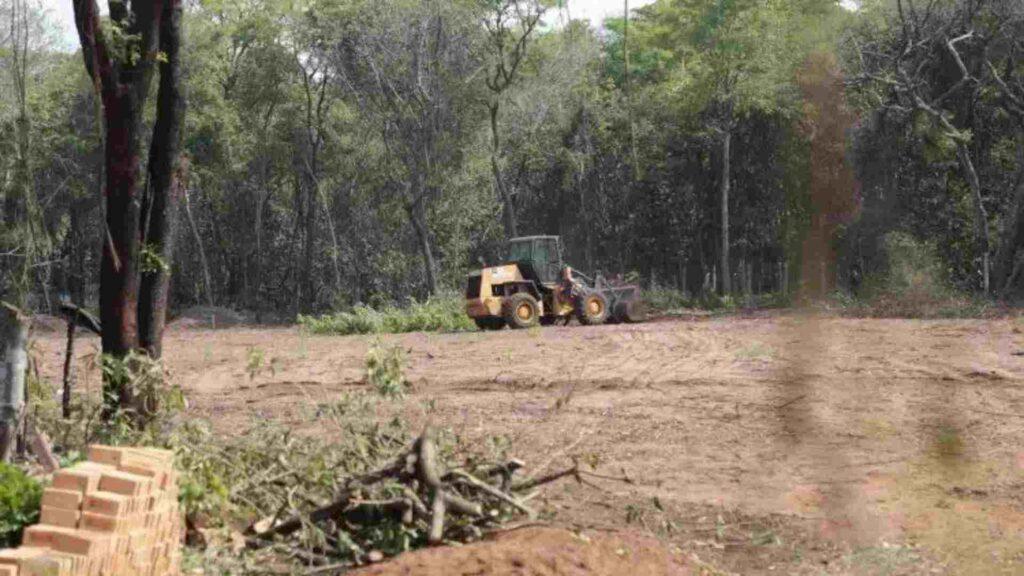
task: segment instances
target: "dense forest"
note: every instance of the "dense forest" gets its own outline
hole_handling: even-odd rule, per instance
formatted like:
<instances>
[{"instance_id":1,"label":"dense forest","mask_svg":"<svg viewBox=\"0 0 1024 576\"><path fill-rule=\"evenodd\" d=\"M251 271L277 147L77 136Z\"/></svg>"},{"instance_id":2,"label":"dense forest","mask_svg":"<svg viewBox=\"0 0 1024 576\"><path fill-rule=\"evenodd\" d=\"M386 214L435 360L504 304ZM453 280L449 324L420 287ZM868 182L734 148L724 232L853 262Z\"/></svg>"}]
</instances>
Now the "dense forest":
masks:
<instances>
[{"instance_id":1,"label":"dense forest","mask_svg":"<svg viewBox=\"0 0 1024 576\"><path fill-rule=\"evenodd\" d=\"M852 290L888 266L886 248L895 236L935 255L944 282L961 291L1011 298L1024 288L1024 6L1019 0L865 0L856 6L828 0L659 0L608 19L600 27L572 17L573 3L532 0L203 0L182 3L172 63L186 110L182 126L160 126L158 83L129 82L148 169L128 174L148 191L175 170L165 244L142 243L128 264L142 271L172 270L171 309L210 304L248 310L264 320L293 320L296 314L417 299L459 290L468 269L498 258L506 237L560 233L570 261L582 269L616 272L693 295L788 292L803 284L820 291ZM37 0L0 0L0 219L0 281L6 298L45 312L64 299L95 307L104 243L114 243L103 151L113 146L110 125L104 130L100 75L89 76L91 54L65 50L52 17ZM148 74L145 61L168 66L168 47L136 47L139 14L102 16L105 45L121 57L122 76ZM159 167L160 146L180 145L178 168Z\"/></svg>"}]
</instances>

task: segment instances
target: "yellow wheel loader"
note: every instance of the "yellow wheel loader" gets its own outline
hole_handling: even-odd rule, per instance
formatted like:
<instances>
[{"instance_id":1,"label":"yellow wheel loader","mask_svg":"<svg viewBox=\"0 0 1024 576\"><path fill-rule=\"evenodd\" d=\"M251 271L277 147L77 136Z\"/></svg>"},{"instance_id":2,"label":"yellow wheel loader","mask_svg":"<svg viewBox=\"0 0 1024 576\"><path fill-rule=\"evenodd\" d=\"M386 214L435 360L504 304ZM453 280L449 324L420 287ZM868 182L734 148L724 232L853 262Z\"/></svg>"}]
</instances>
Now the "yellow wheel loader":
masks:
<instances>
[{"instance_id":1,"label":"yellow wheel loader","mask_svg":"<svg viewBox=\"0 0 1024 576\"><path fill-rule=\"evenodd\" d=\"M538 325L550 325L560 321L567 323L575 316L581 324L596 325L608 322L641 322L645 316L638 286L612 283L599 274L591 278L565 265L562 256L562 246L558 236L530 236L510 239L508 255L504 263L472 272L468 277L466 291L466 311L480 329L497 330L507 326L514 329L527 328Z\"/></svg>"}]
</instances>

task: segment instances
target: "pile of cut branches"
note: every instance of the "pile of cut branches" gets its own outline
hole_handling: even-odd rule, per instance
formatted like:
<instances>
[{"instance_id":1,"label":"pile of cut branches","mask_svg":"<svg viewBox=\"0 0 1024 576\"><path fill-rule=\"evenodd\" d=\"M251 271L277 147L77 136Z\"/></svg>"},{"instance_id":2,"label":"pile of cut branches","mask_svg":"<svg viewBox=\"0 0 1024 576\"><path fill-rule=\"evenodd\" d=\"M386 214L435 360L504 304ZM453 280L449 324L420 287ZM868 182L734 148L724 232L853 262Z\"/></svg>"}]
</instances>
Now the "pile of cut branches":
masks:
<instances>
[{"instance_id":1,"label":"pile of cut branches","mask_svg":"<svg viewBox=\"0 0 1024 576\"><path fill-rule=\"evenodd\" d=\"M256 550L270 548L318 567L314 573L383 559L386 554L426 545L478 540L485 532L516 518L536 519L537 513L528 503L538 495L537 487L565 477L579 476L576 467L535 479L516 481L514 475L525 465L517 459L496 463L448 467L439 453L437 432L428 426L421 435L384 467L345 479L332 502L289 515L277 514L260 519L249 526L245 534L247 548ZM391 531L400 542L390 550L367 549L366 544L380 544L382 531ZM348 557L345 562L335 563L339 556ZM310 541L310 532L321 536Z\"/></svg>"}]
</instances>

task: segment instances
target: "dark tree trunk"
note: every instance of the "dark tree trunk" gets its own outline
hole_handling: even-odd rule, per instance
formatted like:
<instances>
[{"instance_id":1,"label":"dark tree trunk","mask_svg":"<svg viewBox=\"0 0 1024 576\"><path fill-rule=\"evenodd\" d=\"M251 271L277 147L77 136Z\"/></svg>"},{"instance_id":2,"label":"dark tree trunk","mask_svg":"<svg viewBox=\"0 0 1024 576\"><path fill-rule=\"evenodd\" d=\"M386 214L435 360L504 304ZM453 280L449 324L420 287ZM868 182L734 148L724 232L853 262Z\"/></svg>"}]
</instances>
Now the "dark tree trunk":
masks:
<instances>
[{"instance_id":1,"label":"dark tree trunk","mask_svg":"<svg viewBox=\"0 0 1024 576\"><path fill-rule=\"evenodd\" d=\"M186 161L179 160L182 124L185 112L185 100L181 84L180 54L182 9L181 0L167 0L160 26L160 49L166 58L160 65L160 79L157 100L157 116L154 127L149 160L149 188L144 207L143 237L146 247L159 257L160 261L142 273L139 302L139 345L155 359L162 356L162 338L166 319L175 236L177 231L178 215L187 176L188 166Z\"/></svg>"},{"instance_id":2,"label":"dark tree trunk","mask_svg":"<svg viewBox=\"0 0 1024 576\"><path fill-rule=\"evenodd\" d=\"M113 94L104 94L104 115L107 128L106 163L106 234L101 261L100 292L99 298L101 322L104 327L102 342L104 352L121 358L137 346L138 269L139 233L139 177L141 162L141 149L140 142L142 103L132 96L117 97Z\"/></svg>"},{"instance_id":3,"label":"dark tree trunk","mask_svg":"<svg viewBox=\"0 0 1024 576\"><path fill-rule=\"evenodd\" d=\"M315 304L313 274L313 261L315 242L316 204L316 184L311 176L305 186L304 195L304 211L303 228L304 234L303 259L301 279L303 299L301 308L306 312L311 312Z\"/></svg>"},{"instance_id":4,"label":"dark tree trunk","mask_svg":"<svg viewBox=\"0 0 1024 576\"><path fill-rule=\"evenodd\" d=\"M999 246L993 262L993 283L1000 293L1005 295L1013 289L1011 279L1018 253L1024 246L1024 144L1018 145L1017 158L1019 168L1013 201L1008 210L1003 228L1000 235Z\"/></svg>"},{"instance_id":5,"label":"dark tree trunk","mask_svg":"<svg viewBox=\"0 0 1024 576\"><path fill-rule=\"evenodd\" d=\"M726 295L731 294L731 282L729 248L729 203L731 168L730 164L731 130L727 128L722 134L721 149L721 172L719 189L720 193L721 225L720 267L721 271L721 294Z\"/></svg>"},{"instance_id":6,"label":"dark tree trunk","mask_svg":"<svg viewBox=\"0 0 1024 576\"><path fill-rule=\"evenodd\" d=\"M140 196L142 117L159 46L158 41L165 1L110 3L110 25L120 26L138 57L126 60L114 52L124 48L107 46L109 36L102 29L99 9L95 0L74 0L73 5L85 66L101 98L105 130L105 175L106 217L101 265L99 302L101 319L103 352L119 360L138 347L138 319L140 223ZM107 380L104 384L104 417L109 419L122 407L133 404L132 390L122 382Z\"/></svg>"},{"instance_id":7,"label":"dark tree trunk","mask_svg":"<svg viewBox=\"0 0 1024 576\"><path fill-rule=\"evenodd\" d=\"M71 395L75 378L74 369L74 351L77 323L75 317L69 317L67 323L65 356L63 370L62 409L62 417L68 420L71 416Z\"/></svg>"}]
</instances>

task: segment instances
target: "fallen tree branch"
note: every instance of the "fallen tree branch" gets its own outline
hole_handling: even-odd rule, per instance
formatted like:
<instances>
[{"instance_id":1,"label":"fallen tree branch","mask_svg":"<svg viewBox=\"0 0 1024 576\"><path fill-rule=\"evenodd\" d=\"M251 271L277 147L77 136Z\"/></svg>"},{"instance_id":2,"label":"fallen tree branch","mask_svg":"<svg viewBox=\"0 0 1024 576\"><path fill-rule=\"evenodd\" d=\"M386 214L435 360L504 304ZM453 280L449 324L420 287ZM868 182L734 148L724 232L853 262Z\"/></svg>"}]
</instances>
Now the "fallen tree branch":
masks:
<instances>
[{"instance_id":1,"label":"fallen tree branch","mask_svg":"<svg viewBox=\"0 0 1024 576\"><path fill-rule=\"evenodd\" d=\"M572 475L578 482L582 481L579 471L578 465L574 465L573 467L557 472L541 477L521 482L512 486L511 492L519 492L529 490L539 486L553 482Z\"/></svg>"}]
</instances>

